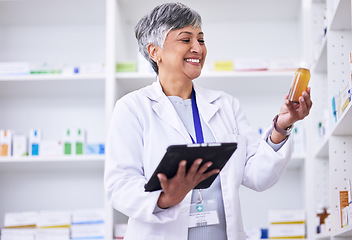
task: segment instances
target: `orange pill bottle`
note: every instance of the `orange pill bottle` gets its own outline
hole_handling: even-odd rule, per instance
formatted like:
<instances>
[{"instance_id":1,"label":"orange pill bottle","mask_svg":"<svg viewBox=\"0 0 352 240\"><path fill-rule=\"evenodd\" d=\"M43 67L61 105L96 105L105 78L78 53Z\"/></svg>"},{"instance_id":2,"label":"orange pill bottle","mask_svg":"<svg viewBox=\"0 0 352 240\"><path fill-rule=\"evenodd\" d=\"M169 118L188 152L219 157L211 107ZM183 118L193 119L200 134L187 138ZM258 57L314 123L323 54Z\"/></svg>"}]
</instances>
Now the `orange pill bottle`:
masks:
<instances>
[{"instance_id":1,"label":"orange pill bottle","mask_svg":"<svg viewBox=\"0 0 352 240\"><path fill-rule=\"evenodd\" d=\"M306 91L308 86L309 81L311 76L309 68L304 64L305 65L300 65L303 67L298 68L296 72L295 73L291 86L289 93L288 100L294 102L299 103L299 97L302 96L303 91Z\"/></svg>"}]
</instances>

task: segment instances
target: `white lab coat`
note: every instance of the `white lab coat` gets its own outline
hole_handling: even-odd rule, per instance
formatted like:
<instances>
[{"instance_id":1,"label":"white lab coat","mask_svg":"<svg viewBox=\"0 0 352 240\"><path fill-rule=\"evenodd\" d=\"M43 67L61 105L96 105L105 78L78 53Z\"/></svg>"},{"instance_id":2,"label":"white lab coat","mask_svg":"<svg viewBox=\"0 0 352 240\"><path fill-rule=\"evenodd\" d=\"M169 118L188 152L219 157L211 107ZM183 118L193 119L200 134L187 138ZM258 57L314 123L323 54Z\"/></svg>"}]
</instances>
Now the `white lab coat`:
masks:
<instances>
[{"instance_id":1,"label":"white lab coat","mask_svg":"<svg viewBox=\"0 0 352 240\"><path fill-rule=\"evenodd\" d=\"M169 145L193 143L188 133L169 99L163 92L159 80L151 85L126 95L117 101L112 116L108 133L106 149L105 186L108 200L114 208L129 217L127 232L125 236L125 240L186 240L188 235L188 222L191 197L191 191L179 205L160 211L154 211L161 191L149 192L144 192L144 186L154 171ZM217 142L238 141L238 148L221 172L220 176L226 219L228 240L245 240L238 192L241 184L258 191L264 190L275 184L284 170L291 156L291 142L290 138L276 153L250 126L236 99L226 93L205 89L193 84L196 94L197 103L200 115L211 130ZM270 130L268 130L265 139Z\"/></svg>"}]
</instances>

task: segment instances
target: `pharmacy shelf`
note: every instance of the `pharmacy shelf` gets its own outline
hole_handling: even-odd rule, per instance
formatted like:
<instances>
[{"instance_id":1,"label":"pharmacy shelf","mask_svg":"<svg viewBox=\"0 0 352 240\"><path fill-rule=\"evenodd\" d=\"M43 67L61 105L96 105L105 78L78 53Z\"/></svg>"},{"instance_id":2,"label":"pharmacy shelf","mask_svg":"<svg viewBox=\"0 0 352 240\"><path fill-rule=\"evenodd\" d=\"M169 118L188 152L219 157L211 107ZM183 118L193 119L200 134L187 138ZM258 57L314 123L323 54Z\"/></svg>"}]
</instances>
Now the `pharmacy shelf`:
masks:
<instances>
[{"instance_id":1,"label":"pharmacy shelf","mask_svg":"<svg viewBox=\"0 0 352 240\"><path fill-rule=\"evenodd\" d=\"M327 239L326 240L331 238L331 232L327 232L327 233L316 234L315 239L319 240L323 240Z\"/></svg>"},{"instance_id":2,"label":"pharmacy shelf","mask_svg":"<svg viewBox=\"0 0 352 240\"><path fill-rule=\"evenodd\" d=\"M327 41L326 37L324 37L321 44L318 48L317 52L316 57L313 61L313 71L311 72L322 72L326 73L327 71Z\"/></svg>"},{"instance_id":3,"label":"pharmacy shelf","mask_svg":"<svg viewBox=\"0 0 352 240\"><path fill-rule=\"evenodd\" d=\"M295 71L264 71L232 72L203 72L199 78L194 81L204 87L216 90L233 90L232 94L237 93L249 92L251 93L266 94L275 93L280 94L287 93ZM156 81L156 75L152 73L147 74L135 73L118 73L115 77L118 83L119 93L124 94L148 85L155 81ZM276 86L271 88L267 86ZM246 84L243 84L245 80ZM262 90L265 89L265 92Z\"/></svg>"},{"instance_id":4,"label":"pharmacy shelf","mask_svg":"<svg viewBox=\"0 0 352 240\"><path fill-rule=\"evenodd\" d=\"M352 225L349 225L345 227L340 229L333 232L332 235L333 237L342 238L352 237Z\"/></svg>"},{"instance_id":5,"label":"pharmacy shelf","mask_svg":"<svg viewBox=\"0 0 352 240\"><path fill-rule=\"evenodd\" d=\"M25 171L34 170L57 169L58 171L63 170L80 170L85 171L89 170L98 171L103 171L104 165L105 155L93 155L71 156L39 156L17 157L0 157L0 171Z\"/></svg>"},{"instance_id":6,"label":"pharmacy shelf","mask_svg":"<svg viewBox=\"0 0 352 240\"><path fill-rule=\"evenodd\" d=\"M290 71L223 71L215 72L207 71L203 71L200 77L201 78L248 78L277 77L283 77L292 76L294 72L294 70ZM154 79L156 78L156 74L152 73L140 73L132 72L130 73L117 73L116 75L116 79Z\"/></svg>"},{"instance_id":7,"label":"pharmacy shelf","mask_svg":"<svg viewBox=\"0 0 352 240\"><path fill-rule=\"evenodd\" d=\"M320 144L318 144L318 146L317 150L316 150L314 155L315 157L320 159L324 159L328 158L329 152L329 134L325 135Z\"/></svg>"},{"instance_id":8,"label":"pharmacy shelf","mask_svg":"<svg viewBox=\"0 0 352 240\"><path fill-rule=\"evenodd\" d=\"M338 0L336 5L336 9L333 15L333 17L330 27L329 25L329 30L350 30L351 28L351 17L350 19L351 13L351 1L349 0Z\"/></svg>"},{"instance_id":9,"label":"pharmacy shelf","mask_svg":"<svg viewBox=\"0 0 352 240\"><path fill-rule=\"evenodd\" d=\"M104 77L102 74L92 75L72 75L68 76L56 74L51 75L32 75L22 76L4 77L0 77L0 96L13 98L16 97L24 97L33 96L37 97L42 96L42 97L69 96L97 96L104 97L105 85Z\"/></svg>"},{"instance_id":10,"label":"pharmacy shelf","mask_svg":"<svg viewBox=\"0 0 352 240\"><path fill-rule=\"evenodd\" d=\"M78 81L89 80L99 80L104 81L105 76L102 72L101 74L77 74L73 75L57 74L33 74L25 75L5 76L0 76L0 82L13 81L70 81L74 80Z\"/></svg>"},{"instance_id":11,"label":"pharmacy shelf","mask_svg":"<svg viewBox=\"0 0 352 240\"><path fill-rule=\"evenodd\" d=\"M352 119L352 106L351 101L350 103L347 108L346 108L336 124L333 130L332 131L332 135L352 135L352 123L351 125Z\"/></svg>"},{"instance_id":12,"label":"pharmacy shelf","mask_svg":"<svg viewBox=\"0 0 352 240\"><path fill-rule=\"evenodd\" d=\"M317 149L315 152L314 156L318 158L322 158L324 159L328 158L329 154L329 139L332 135L335 136L345 136L352 135L352 127L351 123L352 119L352 104L350 103L348 107L347 107L342 115L331 132L331 133L326 134L324 138L321 143L322 144L319 144Z\"/></svg>"}]
</instances>

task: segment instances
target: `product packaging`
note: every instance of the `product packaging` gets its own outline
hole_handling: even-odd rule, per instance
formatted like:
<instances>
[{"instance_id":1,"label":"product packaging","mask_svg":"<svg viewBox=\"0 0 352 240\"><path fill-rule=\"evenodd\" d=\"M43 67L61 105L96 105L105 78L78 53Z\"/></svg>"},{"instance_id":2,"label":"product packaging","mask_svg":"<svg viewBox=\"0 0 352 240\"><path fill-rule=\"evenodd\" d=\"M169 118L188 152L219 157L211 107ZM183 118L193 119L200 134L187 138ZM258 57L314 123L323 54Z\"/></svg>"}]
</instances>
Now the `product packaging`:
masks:
<instances>
[{"instance_id":1,"label":"product packaging","mask_svg":"<svg viewBox=\"0 0 352 240\"><path fill-rule=\"evenodd\" d=\"M28 155L28 146L27 137L24 135L14 135L13 138L13 156L16 157L20 157Z\"/></svg>"},{"instance_id":2,"label":"product packaging","mask_svg":"<svg viewBox=\"0 0 352 240\"><path fill-rule=\"evenodd\" d=\"M9 130L0 130L0 157L8 157L12 155L12 132Z\"/></svg>"},{"instance_id":3,"label":"product packaging","mask_svg":"<svg viewBox=\"0 0 352 240\"><path fill-rule=\"evenodd\" d=\"M32 156L38 156L39 154L40 145L41 139L41 131L38 129L31 129L29 135L29 155Z\"/></svg>"},{"instance_id":4,"label":"product packaging","mask_svg":"<svg viewBox=\"0 0 352 240\"><path fill-rule=\"evenodd\" d=\"M76 133L75 138L75 153L76 155L80 155L84 154L86 142L86 135L85 131L81 129L77 129L75 133Z\"/></svg>"},{"instance_id":5,"label":"product packaging","mask_svg":"<svg viewBox=\"0 0 352 240\"><path fill-rule=\"evenodd\" d=\"M63 151L64 155L70 155L74 152L73 145L74 147L73 143L73 139L70 129L66 129L64 133L63 140Z\"/></svg>"}]
</instances>

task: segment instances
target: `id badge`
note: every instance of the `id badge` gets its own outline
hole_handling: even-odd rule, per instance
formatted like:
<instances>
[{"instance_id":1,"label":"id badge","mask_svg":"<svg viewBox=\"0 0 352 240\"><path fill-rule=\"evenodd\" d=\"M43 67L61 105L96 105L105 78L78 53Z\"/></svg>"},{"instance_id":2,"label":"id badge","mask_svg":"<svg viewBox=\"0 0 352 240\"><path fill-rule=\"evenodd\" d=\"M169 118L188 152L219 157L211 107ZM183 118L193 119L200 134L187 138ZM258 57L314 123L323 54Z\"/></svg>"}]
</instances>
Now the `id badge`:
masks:
<instances>
[{"instance_id":1,"label":"id badge","mask_svg":"<svg viewBox=\"0 0 352 240\"><path fill-rule=\"evenodd\" d=\"M219 219L217 209L217 205L215 200L205 200L199 203L195 203L191 204L189 222L189 228L205 226L219 224Z\"/></svg>"}]
</instances>

